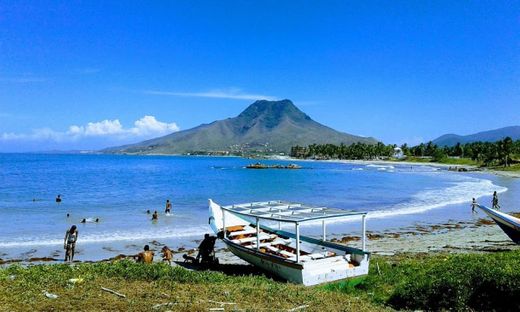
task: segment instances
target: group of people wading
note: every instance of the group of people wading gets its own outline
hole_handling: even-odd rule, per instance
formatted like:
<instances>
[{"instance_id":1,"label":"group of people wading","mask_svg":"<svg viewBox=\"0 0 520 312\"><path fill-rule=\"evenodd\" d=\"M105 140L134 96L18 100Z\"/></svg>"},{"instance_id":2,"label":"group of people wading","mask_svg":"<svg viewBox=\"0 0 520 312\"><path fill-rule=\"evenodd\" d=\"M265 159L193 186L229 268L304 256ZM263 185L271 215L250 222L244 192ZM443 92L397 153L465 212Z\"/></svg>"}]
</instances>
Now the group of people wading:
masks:
<instances>
[{"instance_id":1,"label":"group of people wading","mask_svg":"<svg viewBox=\"0 0 520 312\"><path fill-rule=\"evenodd\" d=\"M215 246L216 237L205 234L204 238L198 248L198 254L196 258L191 257L187 255L184 255L185 262L210 264L214 263L218 263L218 259L215 258L214 246ZM74 260L75 248L78 237L78 230L76 225L72 225L66 232L64 240L65 260L71 262ZM136 262L143 263L152 263L155 253L150 249L149 245L145 245L143 251L132 257ZM161 250L162 256L162 260L170 264L173 259L173 251L165 245ZM172 210L172 204L168 198L165 207L165 214L170 214ZM158 220L158 212L154 211L152 218L153 221ZM56 196L56 203L61 203L61 195ZM146 214L150 214L150 210L148 210ZM83 218L81 223L85 223ZM98 218L95 222L99 222Z\"/></svg>"}]
</instances>

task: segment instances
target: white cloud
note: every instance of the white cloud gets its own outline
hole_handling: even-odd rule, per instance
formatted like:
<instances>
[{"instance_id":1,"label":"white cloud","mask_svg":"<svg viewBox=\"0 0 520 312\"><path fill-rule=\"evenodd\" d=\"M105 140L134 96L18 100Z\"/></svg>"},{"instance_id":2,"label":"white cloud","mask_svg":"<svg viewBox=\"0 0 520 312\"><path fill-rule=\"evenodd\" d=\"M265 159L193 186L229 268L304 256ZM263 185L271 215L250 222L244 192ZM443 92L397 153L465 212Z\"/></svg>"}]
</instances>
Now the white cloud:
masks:
<instances>
[{"instance_id":1,"label":"white cloud","mask_svg":"<svg viewBox=\"0 0 520 312\"><path fill-rule=\"evenodd\" d=\"M90 122L85 125L71 125L68 130L63 132L57 131L47 128L34 129L31 133L2 133L0 136L0 141L41 141L68 142L79 141L83 139L94 138L106 138L112 141L125 141L151 138L179 131L179 129L176 123L168 123L159 121L153 116L145 116L134 122L134 127L125 128L118 119L110 120L106 119L98 122Z\"/></svg>"},{"instance_id":2,"label":"white cloud","mask_svg":"<svg viewBox=\"0 0 520 312\"><path fill-rule=\"evenodd\" d=\"M241 89L231 88L233 89L221 90L218 89L205 92L179 92L163 91L151 90L143 91L143 93L153 95L171 96L192 97L218 98L240 100L278 100L278 98L273 96L258 94L244 93Z\"/></svg>"},{"instance_id":3,"label":"white cloud","mask_svg":"<svg viewBox=\"0 0 520 312\"><path fill-rule=\"evenodd\" d=\"M74 125L69 128L69 132L77 135L94 136L116 135L123 134L126 132L119 120L115 119L116 120L105 120L98 122L90 122L85 126L76 126Z\"/></svg>"},{"instance_id":4,"label":"white cloud","mask_svg":"<svg viewBox=\"0 0 520 312\"><path fill-rule=\"evenodd\" d=\"M131 129L135 134L140 135L147 135L157 133L168 133L175 132L180 130L176 123L167 123L158 121L154 116L144 116L144 117L134 122L135 127Z\"/></svg>"}]
</instances>

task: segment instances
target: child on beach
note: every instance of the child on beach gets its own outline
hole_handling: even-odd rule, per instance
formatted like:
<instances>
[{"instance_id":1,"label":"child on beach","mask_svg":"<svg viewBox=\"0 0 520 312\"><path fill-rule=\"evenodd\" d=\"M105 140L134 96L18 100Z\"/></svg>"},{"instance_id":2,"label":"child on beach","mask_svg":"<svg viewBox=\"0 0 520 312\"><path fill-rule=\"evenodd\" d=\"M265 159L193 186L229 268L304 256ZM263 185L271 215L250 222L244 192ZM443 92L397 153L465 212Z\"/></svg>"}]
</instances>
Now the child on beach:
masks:
<instances>
[{"instance_id":1,"label":"child on beach","mask_svg":"<svg viewBox=\"0 0 520 312\"><path fill-rule=\"evenodd\" d=\"M166 263L171 264L171 262L173 258L173 253L171 249L166 246L164 246L161 251L162 252L163 262L168 262Z\"/></svg>"},{"instance_id":2,"label":"child on beach","mask_svg":"<svg viewBox=\"0 0 520 312\"><path fill-rule=\"evenodd\" d=\"M65 257L65 261L70 261L72 262L74 257L75 245L76 242L78 237L78 233L76 225L72 225L70 229L66 231L66 234L64 240L64 248L66 251Z\"/></svg>"}]
</instances>

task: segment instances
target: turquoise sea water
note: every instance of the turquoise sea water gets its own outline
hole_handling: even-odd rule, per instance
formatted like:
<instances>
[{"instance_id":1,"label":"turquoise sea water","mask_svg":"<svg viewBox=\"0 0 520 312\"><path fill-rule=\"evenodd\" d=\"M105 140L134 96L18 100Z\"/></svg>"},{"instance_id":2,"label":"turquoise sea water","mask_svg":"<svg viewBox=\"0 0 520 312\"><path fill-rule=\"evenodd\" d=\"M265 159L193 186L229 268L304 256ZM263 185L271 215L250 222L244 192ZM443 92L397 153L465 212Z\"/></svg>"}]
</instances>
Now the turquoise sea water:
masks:
<instances>
[{"instance_id":1,"label":"turquoise sea water","mask_svg":"<svg viewBox=\"0 0 520 312\"><path fill-rule=\"evenodd\" d=\"M207 199L211 198L218 203L225 204L279 199L369 212L368 230L382 230L412 225L418 222L441 222L471 218L469 204L473 196L483 203L489 202L491 193L495 190L502 192L501 200L505 210L517 208L519 184L518 180L479 174L460 174L425 166L394 165L390 166L320 162L298 162L305 169L297 170L248 170L243 167L253 161L248 159L227 157L200 157L20 154L0 154L0 258L16 258L34 256L48 256L61 252L65 230L75 223L79 227L78 260L93 260L139 250L143 244L155 240L173 247L188 246L209 230L208 224ZM359 230L359 224L353 221L342 224L329 226L330 232L338 235ZM173 215L163 215L166 198L173 202ZM158 222L153 222L145 210L157 210L160 214ZM100 218L100 223L79 224L82 218ZM308 226L302 230L312 235L321 229ZM63 200L61 204L55 204L54 197L61 193ZM268 163L289 163L282 161L264 161Z\"/></svg>"}]
</instances>

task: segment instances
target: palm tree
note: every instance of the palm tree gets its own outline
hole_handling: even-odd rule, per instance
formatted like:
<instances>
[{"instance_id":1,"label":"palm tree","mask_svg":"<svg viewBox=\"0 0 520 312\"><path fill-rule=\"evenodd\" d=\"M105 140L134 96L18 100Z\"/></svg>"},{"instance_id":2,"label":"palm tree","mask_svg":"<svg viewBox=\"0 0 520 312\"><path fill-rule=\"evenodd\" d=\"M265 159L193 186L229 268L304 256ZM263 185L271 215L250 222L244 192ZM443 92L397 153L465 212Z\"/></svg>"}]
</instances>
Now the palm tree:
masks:
<instances>
[{"instance_id":1,"label":"palm tree","mask_svg":"<svg viewBox=\"0 0 520 312\"><path fill-rule=\"evenodd\" d=\"M506 137L501 141L499 141L499 152L501 155L503 160L504 166L505 167L509 166L510 164L508 160L509 160L513 149L513 142L511 138L510 137Z\"/></svg>"}]
</instances>

